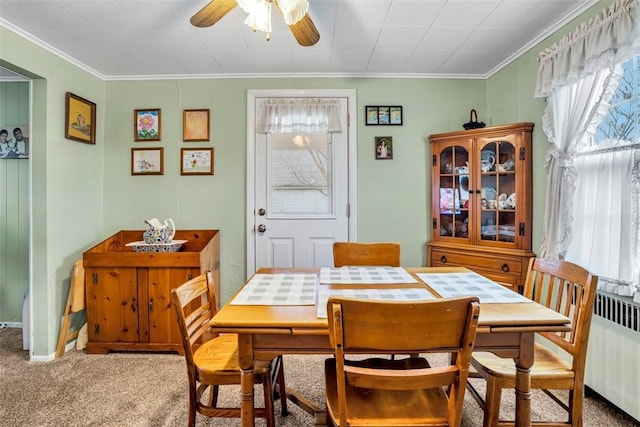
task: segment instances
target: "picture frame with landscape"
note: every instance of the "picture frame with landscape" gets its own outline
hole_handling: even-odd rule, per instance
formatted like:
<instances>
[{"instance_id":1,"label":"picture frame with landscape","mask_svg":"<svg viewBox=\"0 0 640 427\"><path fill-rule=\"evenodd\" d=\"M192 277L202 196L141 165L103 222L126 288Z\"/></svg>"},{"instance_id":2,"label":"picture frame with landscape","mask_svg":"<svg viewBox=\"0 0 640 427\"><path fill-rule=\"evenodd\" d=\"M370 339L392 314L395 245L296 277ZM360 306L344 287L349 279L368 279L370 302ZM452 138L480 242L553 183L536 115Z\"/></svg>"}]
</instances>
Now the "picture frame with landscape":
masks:
<instances>
[{"instance_id":1,"label":"picture frame with landscape","mask_svg":"<svg viewBox=\"0 0 640 427\"><path fill-rule=\"evenodd\" d=\"M401 126L403 123L403 107L398 105L388 106L390 105L383 106L378 105L374 106L366 106L365 109L366 125L368 126L372 125L393 126Z\"/></svg>"},{"instance_id":2,"label":"picture frame with landscape","mask_svg":"<svg viewBox=\"0 0 640 427\"><path fill-rule=\"evenodd\" d=\"M65 106L65 138L89 144L96 144L96 104L86 99L67 91Z\"/></svg>"}]
</instances>

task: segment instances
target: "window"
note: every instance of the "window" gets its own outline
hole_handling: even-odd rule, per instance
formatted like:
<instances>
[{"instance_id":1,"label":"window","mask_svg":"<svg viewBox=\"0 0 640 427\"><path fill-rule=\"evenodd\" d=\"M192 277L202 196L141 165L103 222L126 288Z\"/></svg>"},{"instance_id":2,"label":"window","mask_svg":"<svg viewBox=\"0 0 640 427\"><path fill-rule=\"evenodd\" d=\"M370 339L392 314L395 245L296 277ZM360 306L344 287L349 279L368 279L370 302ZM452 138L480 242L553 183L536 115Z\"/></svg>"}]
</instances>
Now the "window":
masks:
<instances>
[{"instance_id":1,"label":"window","mask_svg":"<svg viewBox=\"0 0 640 427\"><path fill-rule=\"evenodd\" d=\"M634 296L640 283L640 125L640 87L639 83L640 57L636 56L622 64L616 91L611 97L606 114L599 123L594 135L577 152L573 161L575 173L575 194L572 208L571 239L567 248L566 259L584 266L600 277L598 288L621 295ZM594 116L591 123L597 123L598 117Z\"/></svg>"},{"instance_id":2,"label":"window","mask_svg":"<svg viewBox=\"0 0 640 427\"><path fill-rule=\"evenodd\" d=\"M596 144L609 140L614 140L620 144L632 143L640 139L640 88L639 84L640 64L640 57L635 57L630 60L622 64L623 73L618 82L618 87L611 101L608 113L598 127L594 139Z\"/></svg>"},{"instance_id":3,"label":"window","mask_svg":"<svg viewBox=\"0 0 640 427\"><path fill-rule=\"evenodd\" d=\"M330 133L272 133L271 137L269 166L270 188L270 214L278 216L285 215L325 215L333 213L330 179L331 155L329 137Z\"/></svg>"}]
</instances>

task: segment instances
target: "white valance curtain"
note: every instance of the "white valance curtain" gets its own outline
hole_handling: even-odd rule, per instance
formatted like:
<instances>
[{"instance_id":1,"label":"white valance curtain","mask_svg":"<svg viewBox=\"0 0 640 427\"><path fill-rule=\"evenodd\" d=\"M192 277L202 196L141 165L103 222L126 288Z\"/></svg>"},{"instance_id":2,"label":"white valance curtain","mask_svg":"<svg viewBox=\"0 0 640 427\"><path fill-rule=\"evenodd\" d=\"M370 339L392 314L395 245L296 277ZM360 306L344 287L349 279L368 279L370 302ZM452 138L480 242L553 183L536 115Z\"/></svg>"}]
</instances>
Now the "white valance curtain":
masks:
<instances>
[{"instance_id":1,"label":"white valance curtain","mask_svg":"<svg viewBox=\"0 0 640 427\"><path fill-rule=\"evenodd\" d=\"M578 211L574 205L576 190L577 163L585 168L585 162L576 161L576 156L590 141L609 108L609 103L615 91L622 71L619 64L640 53L640 13L639 0L618 0L588 22L582 24L573 32L554 45L539 54L539 65L535 97L546 97L547 105L542 120L543 129L551 144L545 160L545 168L548 180L544 221L544 234L541 257L564 258L575 234L572 229L575 223L574 215L590 215L606 203L602 192L599 201ZM617 242L598 242L604 247ZM580 233L585 231L584 224L580 224Z\"/></svg>"},{"instance_id":2,"label":"white valance curtain","mask_svg":"<svg viewBox=\"0 0 640 427\"><path fill-rule=\"evenodd\" d=\"M337 132L341 132L340 118L340 101L335 98L268 98L258 104L258 113L256 119L256 133L288 133Z\"/></svg>"},{"instance_id":3,"label":"white valance curtain","mask_svg":"<svg viewBox=\"0 0 640 427\"><path fill-rule=\"evenodd\" d=\"M618 0L609 7L599 13L591 20L582 24L575 30L547 49L539 53L538 58L540 63L535 93L535 97L546 97L557 88L569 85L601 69L611 68L613 64L621 63L640 52L640 28L638 24L640 17L640 9L638 5L638 0Z\"/></svg>"}]
</instances>

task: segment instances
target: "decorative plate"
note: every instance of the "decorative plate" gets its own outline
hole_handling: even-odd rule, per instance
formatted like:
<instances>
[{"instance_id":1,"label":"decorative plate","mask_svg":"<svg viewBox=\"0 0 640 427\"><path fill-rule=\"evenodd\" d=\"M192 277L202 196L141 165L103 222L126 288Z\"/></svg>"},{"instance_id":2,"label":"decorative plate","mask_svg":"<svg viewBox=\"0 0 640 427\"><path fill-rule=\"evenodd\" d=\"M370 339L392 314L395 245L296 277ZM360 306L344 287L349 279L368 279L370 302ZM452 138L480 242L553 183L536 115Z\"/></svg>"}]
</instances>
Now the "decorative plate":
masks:
<instances>
[{"instance_id":1,"label":"decorative plate","mask_svg":"<svg viewBox=\"0 0 640 427\"><path fill-rule=\"evenodd\" d=\"M169 243L163 243L149 244L143 241L139 241L128 243L124 246L128 246L132 247L135 252L154 252L158 253L175 252L179 251L183 244L187 242L187 240L174 240Z\"/></svg>"},{"instance_id":2,"label":"decorative plate","mask_svg":"<svg viewBox=\"0 0 640 427\"><path fill-rule=\"evenodd\" d=\"M490 200L497 200L497 193L495 189L491 187L483 187L481 190L481 196L483 199Z\"/></svg>"}]
</instances>

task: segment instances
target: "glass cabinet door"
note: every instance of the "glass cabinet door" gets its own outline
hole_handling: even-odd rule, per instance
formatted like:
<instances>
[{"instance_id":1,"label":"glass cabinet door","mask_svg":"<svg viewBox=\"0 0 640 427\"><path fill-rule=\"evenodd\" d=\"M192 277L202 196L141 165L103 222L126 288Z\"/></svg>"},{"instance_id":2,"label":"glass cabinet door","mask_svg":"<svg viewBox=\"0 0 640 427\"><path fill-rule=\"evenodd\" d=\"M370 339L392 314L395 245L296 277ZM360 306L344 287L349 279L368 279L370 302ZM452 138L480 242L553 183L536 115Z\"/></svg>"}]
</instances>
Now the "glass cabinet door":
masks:
<instances>
[{"instance_id":1,"label":"glass cabinet door","mask_svg":"<svg viewBox=\"0 0 640 427\"><path fill-rule=\"evenodd\" d=\"M480 242L515 242L517 230L516 225L516 212L517 208L516 191L516 163L515 158L516 148L514 144L508 141L492 141L479 147L479 168L481 188Z\"/></svg>"},{"instance_id":2,"label":"glass cabinet door","mask_svg":"<svg viewBox=\"0 0 640 427\"><path fill-rule=\"evenodd\" d=\"M447 237L465 239L469 239L470 204L469 195L469 151L466 147L455 145L443 149L439 155L439 193L433 196L438 199L439 223L440 227L438 231L441 237Z\"/></svg>"}]
</instances>

